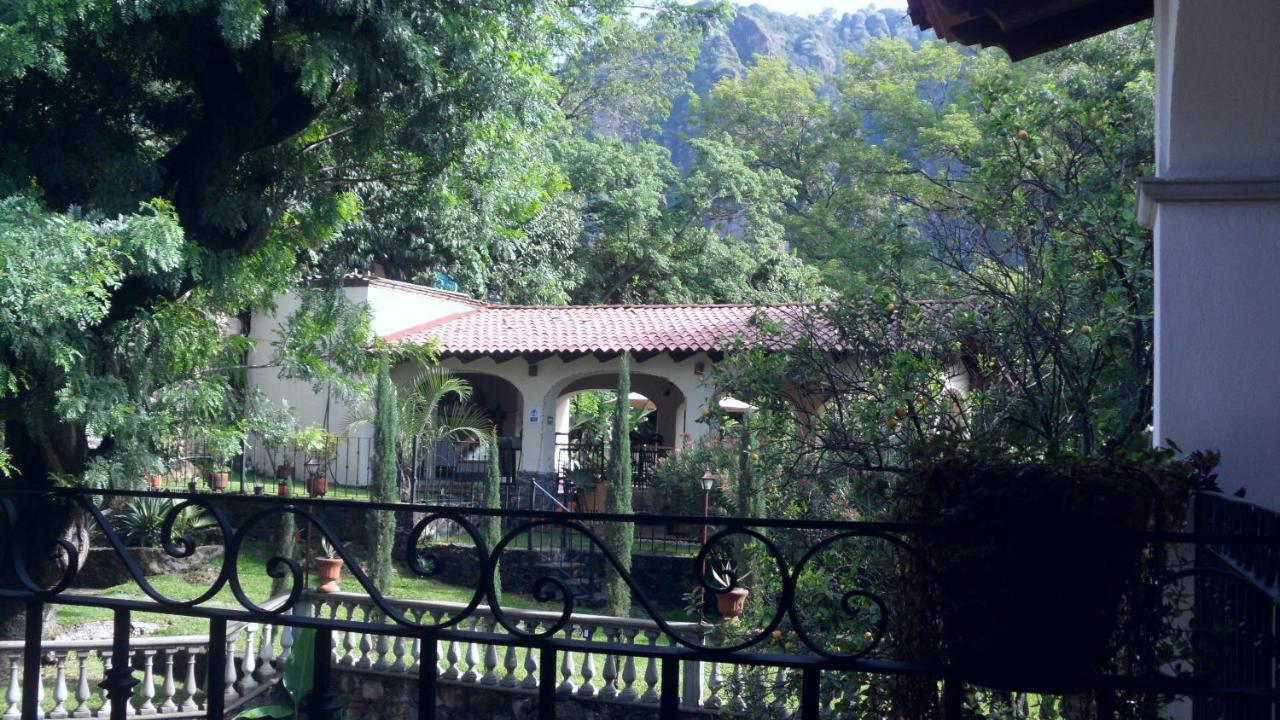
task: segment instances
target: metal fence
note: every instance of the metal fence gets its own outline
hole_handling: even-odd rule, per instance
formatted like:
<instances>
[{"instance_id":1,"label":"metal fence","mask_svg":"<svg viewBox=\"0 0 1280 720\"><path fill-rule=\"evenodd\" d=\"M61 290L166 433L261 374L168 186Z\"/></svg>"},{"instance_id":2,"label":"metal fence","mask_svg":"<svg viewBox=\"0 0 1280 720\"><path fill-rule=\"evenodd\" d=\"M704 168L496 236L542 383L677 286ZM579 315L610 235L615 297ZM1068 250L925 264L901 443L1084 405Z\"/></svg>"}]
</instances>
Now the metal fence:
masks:
<instances>
[{"instance_id":1,"label":"metal fence","mask_svg":"<svg viewBox=\"0 0 1280 720\"><path fill-rule=\"evenodd\" d=\"M182 439L160 450L163 466L159 471L138 479L137 487L154 490L256 494L357 499L367 498L373 470L374 438L357 436L335 436L332 448L322 452L313 452L293 444L270 445L252 437L233 452L198 439Z\"/></svg>"},{"instance_id":2,"label":"metal fence","mask_svg":"<svg viewBox=\"0 0 1280 720\"><path fill-rule=\"evenodd\" d=\"M549 720L585 686L575 664L583 655L614 666L601 672L608 689L590 675L591 690L632 701L641 690L656 717L672 720L688 709L785 715L816 720L861 702L876 684L907 683L933 697L944 720L961 718L975 681L1009 691L1061 683L1092 693L1096 717L1110 720L1126 698L1191 696L1204 717L1252 717L1235 708L1275 710L1274 655L1248 659L1258 648L1254 629L1237 630L1253 611L1237 604L1232 594L1200 594L1187 643L1170 636L1158 657L1128 649L1136 634L1118 628L1119 650L1132 660L1068 677L1044 677L1032 668L1007 667L997 676L966 661L913 651L901 638L917 629L908 608L876 581L875 567L862 551L826 556L842 542L881 544L908 569L916 567L923 541L969 543L968 537L938 537L937 528L906 524L715 518L715 530L689 564L694 578L663 577L655 582L695 582L718 599L737 588L712 586L698 565L745 542L757 545L757 612L749 622L708 634L703 625L675 622L650 598L654 589L625 570L607 550L594 524L699 523L701 518L628 516L433 506L248 496L235 501L254 510L234 526L217 495L164 494L199 508L214 516L225 552L216 577L188 598L169 598L149 584L100 506L102 490L4 488L0 495L0 531L6 539L3 571L12 582L0 589L0 598L26 603L27 636L11 675L23 720L41 718L42 665L49 652L42 629L45 604L107 608L114 614L109 666L101 683L112 720L124 720L139 701L134 663L114 664L114 658L136 658L131 613L155 612L208 619L207 669L197 688L206 717L222 718L245 675L262 677L252 643L241 651L230 633L233 627L272 626L276 637L291 636L280 627L314 628L313 689L303 705L309 719L339 716L334 677L350 656L352 665L395 663L417 680L417 696L404 711L420 718L436 718L438 690L460 672L491 673L490 689L530 692L539 720ZM1277 544L1269 517L1215 497L1201 505L1198 532L1095 537L1081 528L1074 537L1003 538L1023 545L1063 547L1085 542L1112 553L1142 552L1154 564L1123 621L1140 626L1182 620L1163 600L1185 578L1257 587L1257 577L1273 581ZM593 544L625 582L643 622L643 644L581 630L609 622L581 614L573 586L553 576L534 575L524 590L553 607L537 617L521 615L501 602L493 584L504 554L530 531L572 532ZM317 512L335 507L413 517L412 527L397 553L413 576L438 577L450 561L422 548L431 528L445 522L460 527L475 541L470 550L475 578L470 602L446 607L406 605L372 583L339 528L329 526ZM288 556L246 569L240 561L250 536L288 514L323 535L345 563L358 596L319 602L305 591L307 569ZM75 506L117 554L139 588L138 598L73 591L79 548L64 539L46 548L33 546L41 508ZM287 593L266 605L244 594L245 574L264 572L286 580ZM705 675L690 668L721 667L720 683L737 676L741 696L681 690ZM494 546L486 545L480 528L494 517L510 526ZM1231 565L1230 571L1177 560L1207 553ZM959 597L927 594L934 614L945 615ZM811 574L821 571L839 590L815 593ZM192 541L166 543L167 552L178 557L193 552ZM1048 628L1063 621L1030 608L1025 614ZM231 608L209 602L228 587L236 600ZM145 491L115 491L106 495L141 496ZM49 576L51 556L64 569ZM924 570L903 575L908 579L933 576ZM634 673L645 667L643 686ZM984 537L1000 530L981 527ZM176 688L165 697L184 697Z\"/></svg>"},{"instance_id":3,"label":"metal fence","mask_svg":"<svg viewBox=\"0 0 1280 720\"><path fill-rule=\"evenodd\" d=\"M1198 533L1236 538L1247 537L1258 541L1250 543L1206 543L1196 546L1196 564L1199 569L1194 582L1195 631L1202 633L1201 664L1221 663L1214 671L1224 684L1275 690L1280 687L1277 649L1280 633L1280 514L1240 499L1219 494L1201 494L1196 500L1195 527ZM1276 720L1276 706L1268 699L1200 697L1194 703L1195 717L1240 720Z\"/></svg>"}]
</instances>

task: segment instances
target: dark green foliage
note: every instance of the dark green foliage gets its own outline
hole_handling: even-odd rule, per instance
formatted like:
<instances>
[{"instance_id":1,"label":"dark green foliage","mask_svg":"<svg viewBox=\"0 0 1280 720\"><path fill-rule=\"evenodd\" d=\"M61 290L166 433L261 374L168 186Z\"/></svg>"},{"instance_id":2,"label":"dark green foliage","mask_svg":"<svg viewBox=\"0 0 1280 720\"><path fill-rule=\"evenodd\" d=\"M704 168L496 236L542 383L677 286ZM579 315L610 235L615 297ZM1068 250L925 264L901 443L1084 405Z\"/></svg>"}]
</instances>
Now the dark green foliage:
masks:
<instances>
[{"instance_id":1,"label":"dark green foliage","mask_svg":"<svg viewBox=\"0 0 1280 720\"><path fill-rule=\"evenodd\" d=\"M630 370L629 354L624 353L620 361L614 423L611 440L607 478L608 489L606 507L608 513L627 515L633 514L632 497L632 476L629 420ZM630 570L635 526L629 523L611 523L605 526L605 542L626 570ZM622 578L615 572L610 572L606 579L604 589L607 613L617 616L629 616L631 604L631 592Z\"/></svg>"},{"instance_id":2,"label":"dark green foliage","mask_svg":"<svg viewBox=\"0 0 1280 720\"><path fill-rule=\"evenodd\" d=\"M488 464L482 498L482 506L491 509L502 509L501 486L502 482L498 441L496 435L490 434L488 441ZM483 517L480 523L484 540L491 552L502 537L502 522L500 517ZM495 565L493 577L495 595L500 602L502 589L500 569Z\"/></svg>"},{"instance_id":3,"label":"dark green foliage","mask_svg":"<svg viewBox=\"0 0 1280 720\"><path fill-rule=\"evenodd\" d=\"M385 353L380 357L375 396L374 451L373 481L369 498L375 502L395 502L400 499L397 484L397 467L398 407L395 387L390 377L390 356ZM392 512L370 512L368 519L371 542L370 577L379 589L390 589L395 529L395 517Z\"/></svg>"},{"instance_id":4,"label":"dark green foliage","mask_svg":"<svg viewBox=\"0 0 1280 720\"><path fill-rule=\"evenodd\" d=\"M179 502L173 499L158 497L137 497L127 501L121 510L115 513L115 522L126 545L144 547L161 547L165 538L162 531L165 519ZM212 516L196 506L189 506L178 513L172 526L172 539L186 536L194 531L212 527L216 524Z\"/></svg>"}]
</instances>

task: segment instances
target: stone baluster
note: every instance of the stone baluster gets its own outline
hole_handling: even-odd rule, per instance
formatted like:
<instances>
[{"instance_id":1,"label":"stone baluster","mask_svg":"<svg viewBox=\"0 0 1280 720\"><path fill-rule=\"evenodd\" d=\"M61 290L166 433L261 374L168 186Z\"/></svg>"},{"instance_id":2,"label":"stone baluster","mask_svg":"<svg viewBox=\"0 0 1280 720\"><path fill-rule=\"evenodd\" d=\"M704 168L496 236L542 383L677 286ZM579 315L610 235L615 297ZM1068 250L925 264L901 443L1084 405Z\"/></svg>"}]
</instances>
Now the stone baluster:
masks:
<instances>
[{"instance_id":1,"label":"stone baluster","mask_svg":"<svg viewBox=\"0 0 1280 720\"><path fill-rule=\"evenodd\" d=\"M490 643L484 646L484 653L483 660L485 672L480 680L481 684L486 685L497 685L499 681L497 670L499 666L498 649L496 645ZM496 619L490 618L486 621L486 629L491 632L496 632L498 625Z\"/></svg>"},{"instance_id":2,"label":"stone baluster","mask_svg":"<svg viewBox=\"0 0 1280 720\"><path fill-rule=\"evenodd\" d=\"M526 673L521 685L522 687L530 689L537 689L539 682L538 653L533 649L528 649L525 654L524 668ZM536 633L540 625L539 621L533 620L526 620L526 630L530 633Z\"/></svg>"},{"instance_id":3,"label":"stone baluster","mask_svg":"<svg viewBox=\"0 0 1280 720\"><path fill-rule=\"evenodd\" d=\"M111 714L112 709L110 699L106 687L100 686L99 690L101 702L97 717L102 718L108 718ZM99 650L99 657L102 663L104 676L107 673L111 665L111 651Z\"/></svg>"},{"instance_id":4,"label":"stone baluster","mask_svg":"<svg viewBox=\"0 0 1280 720\"><path fill-rule=\"evenodd\" d=\"M38 709L37 711L37 715L42 715L43 701L45 694L45 689L43 676L41 676L36 684L37 690L36 705ZM22 701L24 706L28 699L23 697ZM43 663L43 655L41 661L41 666Z\"/></svg>"},{"instance_id":5,"label":"stone baluster","mask_svg":"<svg viewBox=\"0 0 1280 720\"><path fill-rule=\"evenodd\" d=\"M372 654L374 649L373 637L367 633L361 633L359 640L359 656L355 663L355 667L360 668L372 668L373 664ZM363 622L371 624L376 621L375 609L371 606L365 606L361 608L362 612Z\"/></svg>"},{"instance_id":6,"label":"stone baluster","mask_svg":"<svg viewBox=\"0 0 1280 720\"><path fill-rule=\"evenodd\" d=\"M376 669L385 670L391 667L391 651L392 637L385 635L378 635L375 642L377 653L377 659L373 666ZM378 616L380 622L385 621L380 612Z\"/></svg>"},{"instance_id":7,"label":"stone baluster","mask_svg":"<svg viewBox=\"0 0 1280 720\"><path fill-rule=\"evenodd\" d=\"M20 717L21 713L20 703L22 698L21 680L19 674L19 668L20 658L17 654L8 656L9 664L9 683L6 698L7 708L1 717L5 720L12 720Z\"/></svg>"},{"instance_id":8,"label":"stone baluster","mask_svg":"<svg viewBox=\"0 0 1280 720\"><path fill-rule=\"evenodd\" d=\"M177 712L178 707L176 701L176 694L177 690L174 670L176 655L179 649L167 647L164 651L164 676L162 685L163 701L159 709L161 713Z\"/></svg>"},{"instance_id":9,"label":"stone baluster","mask_svg":"<svg viewBox=\"0 0 1280 720\"><path fill-rule=\"evenodd\" d=\"M289 657L295 640L295 629L287 626L280 626L280 638L281 650L277 660L278 667L283 668ZM339 643L335 641L335 650Z\"/></svg>"},{"instance_id":10,"label":"stone baluster","mask_svg":"<svg viewBox=\"0 0 1280 720\"><path fill-rule=\"evenodd\" d=\"M259 685L255 677L256 663L256 641L260 625L253 624L247 627L245 633L246 637L244 653L241 662L241 672L242 676L239 682L240 695L244 696Z\"/></svg>"},{"instance_id":11,"label":"stone baluster","mask_svg":"<svg viewBox=\"0 0 1280 720\"><path fill-rule=\"evenodd\" d=\"M711 709L721 708L722 704L722 699L720 693L724 686L723 676L721 672L721 664L718 662L711 662L710 675L708 682L708 693L703 703L704 707Z\"/></svg>"},{"instance_id":12,"label":"stone baluster","mask_svg":"<svg viewBox=\"0 0 1280 720\"><path fill-rule=\"evenodd\" d=\"M72 650L70 655L76 660L77 672L76 707L71 716L75 718L84 718L92 716L89 706L89 701L91 694L88 669L91 650L77 651Z\"/></svg>"},{"instance_id":13,"label":"stone baluster","mask_svg":"<svg viewBox=\"0 0 1280 720\"><path fill-rule=\"evenodd\" d=\"M408 651L406 647L406 638L400 634L390 638L391 644L391 651L390 649L391 661L389 665L390 672L403 673L411 665L412 657L406 663L406 654Z\"/></svg>"},{"instance_id":14,"label":"stone baluster","mask_svg":"<svg viewBox=\"0 0 1280 720\"><path fill-rule=\"evenodd\" d=\"M461 681L466 682L476 682L480 676L477 670L479 662L479 652L477 644L475 641L466 643L465 660L467 670L462 674ZM478 618L473 617L470 622L470 628L473 632L478 630Z\"/></svg>"},{"instance_id":15,"label":"stone baluster","mask_svg":"<svg viewBox=\"0 0 1280 720\"><path fill-rule=\"evenodd\" d=\"M343 654L339 662L342 665L354 666L358 657L357 653L358 641L356 632L349 630L344 635L342 642L342 646L344 650ZM346 620L353 623L357 610L357 606L355 602L342 603L346 609Z\"/></svg>"},{"instance_id":16,"label":"stone baluster","mask_svg":"<svg viewBox=\"0 0 1280 720\"><path fill-rule=\"evenodd\" d=\"M618 657L613 654L605 654L602 675L604 683L599 693L599 698L609 700L615 698L618 694L617 682L618 678ZM616 643L620 636L620 631L616 628L605 628L603 631L606 642Z\"/></svg>"},{"instance_id":17,"label":"stone baluster","mask_svg":"<svg viewBox=\"0 0 1280 720\"><path fill-rule=\"evenodd\" d=\"M579 697L595 697L599 690L595 684L596 670L593 652L584 652L581 674L583 680L576 692ZM591 641L597 630L594 626L588 625L580 628L581 636L585 641Z\"/></svg>"},{"instance_id":18,"label":"stone baluster","mask_svg":"<svg viewBox=\"0 0 1280 720\"><path fill-rule=\"evenodd\" d=\"M623 658L623 666L621 676L623 687L617 697L621 700L633 703L638 697L638 693L635 687L635 682L637 678L637 672L634 656L628 655ZM638 630L629 627L622 632L626 644L630 645L635 644L635 640Z\"/></svg>"},{"instance_id":19,"label":"stone baluster","mask_svg":"<svg viewBox=\"0 0 1280 720\"><path fill-rule=\"evenodd\" d=\"M224 677L224 697L229 702L238 697L236 686L237 676L235 664L235 651L240 631L228 632L225 660Z\"/></svg>"},{"instance_id":20,"label":"stone baluster","mask_svg":"<svg viewBox=\"0 0 1280 720\"><path fill-rule=\"evenodd\" d=\"M274 646L275 633L276 629L274 625L267 624L262 626L262 639L258 659L257 672L256 676L260 683L267 683L276 673L274 662L275 653Z\"/></svg>"},{"instance_id":21,"label":"stone baluster","mask_svg":"<svg viewBox=\"0 0 1280 720\"><path fill-rule=\"evenodd\" d=\"M788 694L787 685L787 669L779 666L776 670L772 689L773 697L773 701L770 706L772 712L779 717L785 717L787 710L787 698Z\"/></svg>"},{"instance_id":22,"label":"stone baluster","mask_svg":"<svg viewBox=\"0 0 1280 720\"><path fill-rule=\"evenodd\" d=\"M502 687L510 688L519 686L519 679L516 674L519 666L517 648L513 645L508 645L505 649L503 661L503 665L505 673L500 683Z\"/></svg>"},{"instance_id":23,"label":"stone baluster","mask_svg":"<svg viewBox=\"0 0 1280 720\"><path fill-rule=\"evenodd\" d=\"M557 688L557 695L564 696L573 695L576 689L574 679L576 672L573 652L567 650L560 653L561 661L560 674L562 679ZM571 622L564 630L566 638L572 639L577 628Z\"/></svg>"},{"instance_id":24,"label":"stone baluster","mask_svg":"<svg viewBox=\"0 0 1280 720\"><path fill-rule=\"evenodd\" d=\"M65 718L69 715L66 705L66 701L69 696L66 681L66 673L67 651L53 651L56 666L53 695L55 702L55 707L48 713L48 718Z\"/></svg>"},{"instance_id":25,"label":"stone baluster","mask_svg":"<svg viewBox=\"0 0 1280 720\"><path fill-rule=\"evenodd\" d=\"M731 670L731 678L729 683L730 695L730 700L729 707L733 712L738 713L745 711L747 706L743 696L744 684L742 667L737 664L733 664Z\"/></svg>"},{"instance_id":26,"label":"stone baluster","mask_svg":"<svg viewBox=\"0 0 1280 720\"><path fill-rule=\"evenodd\" d=\"M644 677L647 686L641 700L647 703L657 703L661 696L658 688L659 676L659 661L654 658L645 658L646 665ZM655 645L660 633L656 630L645 629L642 633L650 646Z\"/></svg>"},{"instance_id":27,"label":"stone baluster","mask_svg":"<svg viewBox=\"0 0 1280 720\"><path fill-rule=\"evenodd\" d=\"M187 653L186 666L186 673L183 688L184 699L180 707L183 712L193 712L199 709L195 699L198 689L196 669L198 652L198 648L189 647L185 649ZM284 639L290 638L288 633Z\"/></svg>"},{"instance_id":28,"label":"stone baluster","mask_svg":"<svg viewBox=\"0 0 1280 720\"><path fill-rule=\"evenodd\" d=\"M444 670L440 677L446 680L457 680L460 675L458 667L459 660L458 641L445 640L445 652L442 656L445 665Z\"/></svg>"},{"instance_id":29,"label":"stone baluster","mask_svg":"<svg viewBox=\"0 0 1280 720\"><path fill-rule=\"evenodd\" d=\"M153 700L155 696L155 685L154 664L155 650L145 650L141 652L144 658L144 674L140 689L142 703L138 709L141 715L156 714L157 710Z\"/></svg>"}]
</instances>

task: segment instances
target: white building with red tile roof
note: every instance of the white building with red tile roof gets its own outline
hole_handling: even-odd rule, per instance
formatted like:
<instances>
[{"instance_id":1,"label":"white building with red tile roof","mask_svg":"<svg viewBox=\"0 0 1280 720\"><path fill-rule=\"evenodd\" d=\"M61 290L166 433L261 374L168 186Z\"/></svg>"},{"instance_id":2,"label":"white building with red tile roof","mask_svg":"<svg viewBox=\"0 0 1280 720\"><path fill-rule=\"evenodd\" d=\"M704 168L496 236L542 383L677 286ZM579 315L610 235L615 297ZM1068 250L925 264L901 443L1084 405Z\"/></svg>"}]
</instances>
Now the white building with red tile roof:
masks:
<instances>
[{"instance_id":1,"label":"white building with red tile roof","mask_svg":"<svg viewBox=\"0 0 1280 720\"><path fill-rule=\"evenodd\" d=\"M455 293L374 277L348 279L343 290L351 301L368 305L374 332L392 344L432 346L443 365L473 385L472 402L487 411L502 437L511 438L520 449L519 471L543 476L557 471L557 448L566 442L570 427L570 399L579 392L615 389L621 353L631 354L631 387L652 406L656 444L676 448L709 432L703 415L723 398L714 383L714 367L727 353L744 344L779 343L777 329L801 325L795 321L813 312L812 306L794 304L759 306L741 304L665 305L517 306L486 303ZM321 424L337 434L349 434L345 425L353 410L339 399L297 381L281 379L274 368L251 369L250 380L274 402L287 402L297 410L301 424ZM281 297L275 314L255 316L250 330L262 358L250 357L250 365L263 364L280 321L297 307L296 297ZM419 368L407 362L392 369L396 382L407 383ZM367 470L362 466L338 482L367 483ZM369 427L349 431L371 435Z\"/></svg>"}]
</instances>

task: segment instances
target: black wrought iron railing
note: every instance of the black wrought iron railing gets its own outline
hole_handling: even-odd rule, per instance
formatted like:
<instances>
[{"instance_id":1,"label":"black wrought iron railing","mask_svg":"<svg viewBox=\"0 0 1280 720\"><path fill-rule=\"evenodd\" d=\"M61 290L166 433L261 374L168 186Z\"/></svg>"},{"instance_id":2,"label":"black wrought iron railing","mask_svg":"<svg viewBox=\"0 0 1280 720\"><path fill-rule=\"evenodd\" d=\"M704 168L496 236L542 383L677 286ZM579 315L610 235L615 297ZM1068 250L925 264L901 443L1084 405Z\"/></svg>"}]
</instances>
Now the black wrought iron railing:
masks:
<instances>
[{"instance_id":1,"label":"black wrought iron railing","mask_svg":"<svg viewBox=\"0 0 1280 720\"><path fill-rule=\"evenodd\" d=\"M1220 708L1276 706L1280 699L1273 677L1237 672L1231 654L1254 639L1235 630L1245 610L1227 595L1198 593L1195 615L1184 617L1168 600L1188 580L1257 587L1250 575L1267 577L1278 547L1274 535L1234 526L1235 508L1201 507L1197 532L1100 537L1083 528L1071 537L1007 537L1051 557L1081 543L1125 557L1144 557L1144 582L1126 590L1111 660L1090 672L1048 678L1041 670L1006 667L998 674L932 646L921 630L989 589L976 586L961 599L920 586L939 576L920 548L988 539L999 529L975 528L975 536L942 537L933 527L890 523L715 518L707 541L680 565L650 576L623 567L602 540L601 525L701 524L702 518L502 510L293 498L162 493L179 501L166 520L167 536L187 506L200 508L216 521L211 540L225 549L209 581L186 597L170 597L153 585L125 546L104 504L146 491L32 490L0 488L4 582L0 599L26 604L26 637L10 683L18 683L22 719L44 717L40 700L47 641L43 625L46 605L105 609L113 616L109 659L101 683L112 720L124 720L140 703L134 664L113 659L134 657L130 622L139 612L207 620L208 647L195 703L206 717L221 718L245 669L228 637L228 623L275 627L274 637L295 637L288 628L313 629L312 689L302 704L308 718L338 717L338 674L361 668L363 660L342 661L353 646L370 667L382 662L416 678L417 692L406 712L421 718L437 718L437 698L462 662L484 670L489 692L510 688L532 693L539 720L556 718L558 704L607 698L609 702L653 701L647 708L663 720L691 711L793 715L804 720L846 715L860 703L897 694L921 712L897 708L893 716L962 718L975 687L1090 693L1097 718L1135 717L1127 709L1189 696L1210 717L1255 717ZM585 539L626 585L637 619L582 616L579 593L571 579L516 566L510 555L530 532L566 532ZM452 605L408 602L369 580L362 557L346 542L352 529L326 514L345 512L365 518L374 513L397 515L409 525L396 554L410 576L439 582L459 563L468 567L467 602ZM329 603L306 590L311 569L290 551L257 562L249 548L287 516L325 539L346 565L348 594ZM76 588L81 548L66 538L39 547L52 508L80 513L128 571L137 594L93 594ZM588 656L606 658L607 671L565 691L565 669ZM701 591L701 601L681 608L660 601L660 590L674 584ZM281 581L284 588L269 599L251 596L249 580L264 574ZM472 542L448 552L434 538L442 524L460 529ZM186 537L164 542L165 553L178 558L194 553L196 541ZM732 597L748 582L747 612L731 623L715 618L735 615ZM718 684L728 675L746 689L725 705ZM505 521L504 533L490 548L481 529L492 520ZM511 599L517 593L542 606L542 613L518 612ZM1140 646L1139 635L1155 626L1169 629L1152 647ZM1196 564L1207 552L1233 566L1226 569ZM701 668L732 669L713 682ZM1033 646L1034 655L1051 656L1062 648ZM244 655L275 659L275 653L254 654L251 639ZM988 711L997 700L988 699L970 709ZM704 680L712 693L688 691ZM493 579L505 578L501 598ZM989 618L993 629L1010 618ZM642 666L643 696L635 685ZM1045 626L1065 619L1046 615ZM1035 618L1038 607L1019 614Z\"/></svg>"},{"instance_id":2,"label":"black wrought iron railing","mask_svg":"<svg viewBox=\"0 0 1280 720\"><path fill-rule=\"evenodd\" d=\"M1280 516L1275 511L1232 497L1216 493L1198 495L1195 510L1195 529L1202 534L1247 539L1251 541L1197 544L1195 561L1198 569L1194 585L1195 627L1207 644L1201 648L1201 664L1221 663L1213 670L1223 684L1278 690L1280 682ZM1275 720L1276 708L1272 700L1245 697L1198 697L1194 703L1195 718L1229 718L1243 720Z\"/></svg>"}]
</instances>

